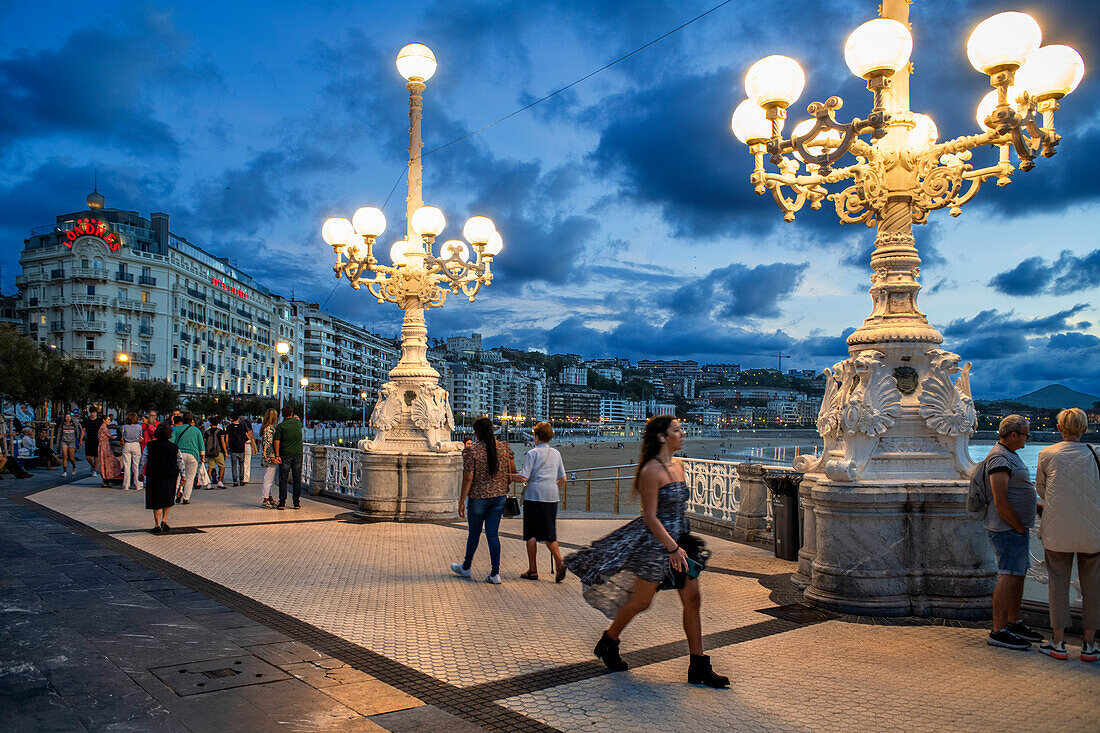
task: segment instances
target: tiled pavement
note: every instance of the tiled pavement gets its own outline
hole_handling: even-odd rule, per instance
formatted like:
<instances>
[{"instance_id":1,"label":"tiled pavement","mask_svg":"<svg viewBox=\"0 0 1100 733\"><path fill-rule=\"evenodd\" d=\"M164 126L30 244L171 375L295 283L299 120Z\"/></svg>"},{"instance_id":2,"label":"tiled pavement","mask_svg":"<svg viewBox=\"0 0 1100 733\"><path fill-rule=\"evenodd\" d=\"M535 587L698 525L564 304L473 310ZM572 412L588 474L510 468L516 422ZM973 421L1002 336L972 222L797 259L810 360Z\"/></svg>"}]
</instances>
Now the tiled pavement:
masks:
<instances>
[{"instance_id":1,"label":"tiled pavement","mask_svg":"<svg viewBox=\"0 0 1100 733\"><path fill-rule=\"evenodd\" d=\"M659 730L982 729L1026 726L1037 729L1097 729L1099 667L988 648L981 630L950 625L872 626L804 610L786 580L792 566L757 548L711 539L712 569L704 575L704 630L715 667L734 680L731 691L719 692L684 685L686 657L675 596L665 593L629 628L622 645L632 671L610 676L591 656L591 647L607 621L583 603L574 577L562 585L517 580L526 565L516 520L504 521L504 586L451 577L446 564L460 557L466 534L460 525L354 524L345 507L306 499L301 512L262 510L256 504L257 487L196 493L192 505L174 508L169 523L199 530L159 537L135 530L150 522L141 493L102 490L84 481L0 502L0 555L4 624L0 632L0 700L19 730ZM624 519L562 519L558 528L563 543L580 544L609 531ZM1012 690L1016 704L1003 711L985 691L993 684ZM216 688L257 672L267 676L247 686ZM27 482L0 482L0 497L28 487ZM474 566L484 576L488 556L483 546ZM195 680L205 680L211 691L196 692Z\"/></svg>"}]
</instances>

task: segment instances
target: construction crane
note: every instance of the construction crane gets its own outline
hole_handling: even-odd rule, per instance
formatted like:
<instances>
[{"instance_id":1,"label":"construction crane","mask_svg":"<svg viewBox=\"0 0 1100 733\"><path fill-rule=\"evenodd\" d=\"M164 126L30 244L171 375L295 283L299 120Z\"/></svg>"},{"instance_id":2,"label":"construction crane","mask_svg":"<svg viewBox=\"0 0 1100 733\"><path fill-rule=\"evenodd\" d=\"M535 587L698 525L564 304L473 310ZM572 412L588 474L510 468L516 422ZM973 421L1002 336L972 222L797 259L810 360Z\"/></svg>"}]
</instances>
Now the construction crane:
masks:
<instances>
[{"instance_id":1,"label":"construction crane","mask_svg":"<svg viewBox=\"0 0 1100 733\"><path fill-rule=\"evenodd\" d=\"M773 352L769 353L754 353L742 354L742 356L757 356L778 357L778 369L781 375L782 373L782 360L785 358L789 359L792 355L786 355L779 352Z\"/></svg>"}]
</instances>

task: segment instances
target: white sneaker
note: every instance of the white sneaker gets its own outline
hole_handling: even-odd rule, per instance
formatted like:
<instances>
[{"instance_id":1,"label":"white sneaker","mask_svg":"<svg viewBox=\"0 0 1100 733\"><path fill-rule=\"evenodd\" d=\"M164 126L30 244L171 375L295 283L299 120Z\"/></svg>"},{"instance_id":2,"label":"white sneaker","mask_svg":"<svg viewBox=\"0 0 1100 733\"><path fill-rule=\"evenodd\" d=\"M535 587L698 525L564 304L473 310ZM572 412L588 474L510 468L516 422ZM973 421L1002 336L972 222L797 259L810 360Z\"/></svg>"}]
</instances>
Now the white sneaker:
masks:
<instances>
[{"instance_id":1,"label":"white sneaker","mask_svg":"<svg viewBox=\"0 0 1100 733\"><path fill-rule=\"evenodd\" d=\"M498 572L497 574L491 574L486 577L485 582L492 584L501 584L501 579Z\"/></svg>"},{"instance_id":2,"label":"white sneaker","mask_svg":"<svg viewBox=\"0 0 1100 733\"><path fill-rule=\"evenodd\" d=\"M225 488L224 484L220 481L219 481L217 485L220 488Z\"/></svg>"},{"instance_id":3,"label":"white sneaker","mask_svg":"<svg viewBox=\"0 0 1100 733\"><path fill-rule=\"evenodd\" d=\"M63 477L67 477L67 471L63 471L61 475Z\"/></svg>"},{"instance_id":4,"label":"white sneaker","mask_svg":"<svg viewBox=\"0 0 1100 733\"><path fill-rule=\"evenodd\" d=\"M467 578L471 578L471 570L463 568L462 563L452 563L450 566L452 571L457 575Z\"/></svg>"}]
</instances>

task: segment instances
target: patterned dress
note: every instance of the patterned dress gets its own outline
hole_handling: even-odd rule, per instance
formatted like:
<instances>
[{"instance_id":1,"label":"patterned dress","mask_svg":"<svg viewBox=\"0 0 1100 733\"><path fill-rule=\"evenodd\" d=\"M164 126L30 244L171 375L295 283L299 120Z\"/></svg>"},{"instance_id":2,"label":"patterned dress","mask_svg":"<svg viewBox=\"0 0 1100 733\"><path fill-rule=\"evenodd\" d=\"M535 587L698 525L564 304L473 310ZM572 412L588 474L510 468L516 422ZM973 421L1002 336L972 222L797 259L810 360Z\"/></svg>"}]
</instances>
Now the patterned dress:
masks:
<instances>
[{"instance_id":1,"label":"patterned dress","mask_svg":"<svg viewBox=\"0 0 1100 733\"><path fill-rule=\"evenodd\" d=\"M110 480L120 478L122 471L121 465L111 448L110 439L110 431L106 423L101 423L98 430L98 460L96 468L104 482Z\"/></svg>"},{"instance_id":2,"label":"patterned dress","mask_svg":"<svg viewBox=\"0 0 1100 733\"><path fill-rule=\"evenodd\" d=\"M631 597L637 577L653 583L661 581L669 564L669 552L646 525L643 517L639 517L582 549L565 557L564 562L567 568L579 577L584 587L582 594L587 602L613 620L619 609ZM672 538L677 539L690 530L686 514L686 505L690 492L685 482L675 481L658 488L656 516Z\"/></svg>"}]
</instances>

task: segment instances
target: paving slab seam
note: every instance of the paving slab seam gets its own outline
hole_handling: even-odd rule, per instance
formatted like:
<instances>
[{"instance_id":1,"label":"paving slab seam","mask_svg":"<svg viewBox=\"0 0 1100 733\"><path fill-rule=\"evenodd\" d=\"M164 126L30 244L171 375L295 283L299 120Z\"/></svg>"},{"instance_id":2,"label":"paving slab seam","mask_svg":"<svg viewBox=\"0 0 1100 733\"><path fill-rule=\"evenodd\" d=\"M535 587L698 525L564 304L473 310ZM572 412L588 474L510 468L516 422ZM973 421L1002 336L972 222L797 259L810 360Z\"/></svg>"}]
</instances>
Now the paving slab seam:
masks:
<instances>
[{"instance_id":1,"label":"paving slab seam","mask_svg":"<svg viewBox=\"0 0 1100 733\"><path fill-rule=\"evenodd\" d=\"M185 528L191 528L203 530L208 529L276 525L290 525L337 521L341 520L341 514L333 517L294 520L294 519L219 524L203 524L189 525ZM134 534L146 533L149 529L140 528L136 529L114 530L102 532L102 534L111 535ZM178 529L185 529L183 526Z\"/></svg>"}]
</instances>

